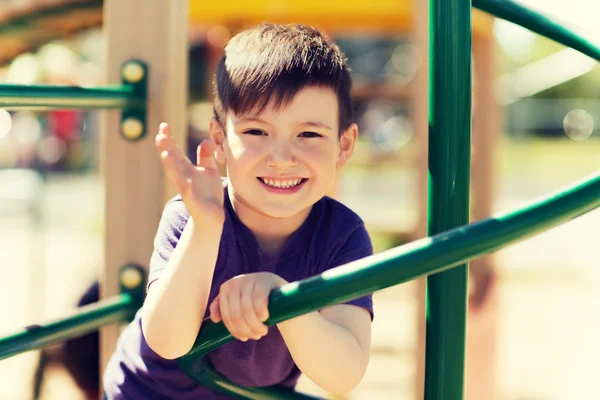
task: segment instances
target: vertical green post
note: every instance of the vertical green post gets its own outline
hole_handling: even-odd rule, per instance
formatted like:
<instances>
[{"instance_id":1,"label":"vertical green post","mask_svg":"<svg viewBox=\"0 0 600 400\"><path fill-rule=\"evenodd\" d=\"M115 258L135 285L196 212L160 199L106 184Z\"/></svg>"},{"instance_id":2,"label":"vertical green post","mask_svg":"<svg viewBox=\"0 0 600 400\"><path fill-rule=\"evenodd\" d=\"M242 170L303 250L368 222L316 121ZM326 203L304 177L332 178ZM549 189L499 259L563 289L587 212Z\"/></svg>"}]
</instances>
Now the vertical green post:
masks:
<instances>
[{"instance_id":1,"label":"vertical green post","mask_svg":"<svg viewBox=\"0 0 600 400\"><path fill-rule=\"evenodd\" d=\"M469 210L470 144L471 117L471 0L430 0L429 134L429 181L428 234L432 235L468 223ZM467 283L468 265L465 264L427 278L427 317L425 384L425 400L462 400L464 395L464 370L466 327Z\"/></svg>"}]
</instances>

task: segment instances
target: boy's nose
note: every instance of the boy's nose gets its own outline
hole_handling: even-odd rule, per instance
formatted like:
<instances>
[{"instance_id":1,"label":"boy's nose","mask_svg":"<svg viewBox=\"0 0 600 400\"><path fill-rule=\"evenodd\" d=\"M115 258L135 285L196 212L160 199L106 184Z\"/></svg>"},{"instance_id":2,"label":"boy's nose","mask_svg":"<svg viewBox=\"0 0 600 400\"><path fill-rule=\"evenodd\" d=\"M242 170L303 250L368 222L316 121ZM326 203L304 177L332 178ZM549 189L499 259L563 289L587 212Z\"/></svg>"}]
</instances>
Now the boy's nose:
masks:
<instances>
[{"instance_id":1,"label":"boy's nose","mask_svg":"<svg viewBox=\"0 0 600 400\"><path fill-rule=\"evenodd\" d=\"M286 144L280 144L273 147L267 159L267 164L271 167L277 168L284 169L297 165L297 160L292 149L290 145Z\"/></svg>"}]
</instances>

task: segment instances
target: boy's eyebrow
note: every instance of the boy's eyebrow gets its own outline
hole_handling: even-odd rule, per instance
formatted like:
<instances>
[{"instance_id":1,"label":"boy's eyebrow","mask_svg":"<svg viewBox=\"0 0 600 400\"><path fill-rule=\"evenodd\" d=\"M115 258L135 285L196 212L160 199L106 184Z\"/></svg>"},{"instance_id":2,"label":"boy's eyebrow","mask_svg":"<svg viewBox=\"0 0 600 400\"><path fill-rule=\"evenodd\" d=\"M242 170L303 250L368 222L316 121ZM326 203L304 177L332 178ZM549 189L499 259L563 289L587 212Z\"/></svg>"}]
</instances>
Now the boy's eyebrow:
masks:
<instances>
[{"instance_id":1,"label":"boy's eyebrow","mask_svg":"<svg viewBox=\"0 0 600 400\"><path fill-rule=\"evenodd\" d=\"M255 116L247 115L249 116L245 116L241 117L234 122L236 123L255 122L259 122L265 124L271 125L270 123L256 116Z\"/></svg>"},{"instance_id":2,"label":"boy's eyebrow","mask_svg":"<svg viewBox=\"0 0 600 400\"><path fill-rule=\"evenodd\" d=\"M328 125L322 122L316 121L304 121L297 124L301 126L306 126L320 128L324 128L333 131L333 129ZM256 116L245 116L240 118L234 123L257 122L265 124L272 125L267 121L262 119Z\"/></svg>"},{"instance_id":3,"label":"boy's eyebrow","mask_svg":"<svg viewBox=\"0 0 600 400\"><path fill-rule=\"evenodd\" d=\"M299 125L304 126L309 126L319 128L323 128L333 131L333 129L325 123L316 121L307 121L299 124Z\"/></svg>"}]
</instances>

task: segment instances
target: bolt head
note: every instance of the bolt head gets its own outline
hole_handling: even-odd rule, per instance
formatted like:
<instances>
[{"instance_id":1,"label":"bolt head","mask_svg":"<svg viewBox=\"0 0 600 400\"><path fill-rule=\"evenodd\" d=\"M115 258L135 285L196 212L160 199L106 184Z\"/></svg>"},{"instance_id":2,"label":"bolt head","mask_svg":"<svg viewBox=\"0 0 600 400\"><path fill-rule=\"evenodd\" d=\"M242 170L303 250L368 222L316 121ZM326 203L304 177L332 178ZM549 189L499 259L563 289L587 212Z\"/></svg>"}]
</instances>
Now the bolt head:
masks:
<instances>
[{"instance_id":1,"label":"bolt head","mask_svg":"<svg viewBox=\"0 0 600 400\"><path fill-rule=\"evenodd\" d=\"M122 133L127 139L132 140L138 139L143 133L144 126L140 120L136 118L128 118L123 120L121 125L121 129Z\"/></svg>"}]
</instances>

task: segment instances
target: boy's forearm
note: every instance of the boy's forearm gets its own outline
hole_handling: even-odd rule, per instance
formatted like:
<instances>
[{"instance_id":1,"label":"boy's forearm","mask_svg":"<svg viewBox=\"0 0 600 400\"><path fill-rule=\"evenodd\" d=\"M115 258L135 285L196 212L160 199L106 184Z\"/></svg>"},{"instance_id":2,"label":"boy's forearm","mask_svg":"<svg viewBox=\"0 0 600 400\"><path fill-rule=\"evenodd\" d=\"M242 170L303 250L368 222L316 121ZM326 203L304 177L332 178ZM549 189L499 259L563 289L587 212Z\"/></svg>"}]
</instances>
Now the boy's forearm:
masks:
<instances>
[{"instance_id":1,"label":"boy's forearm","mask_svg":"<svg viewBox=\"0 0 600 400\"><path fill-rule=\"evenodd\" d=\"M203 227L199 229L190 218L168 264L158 280L152 284L143 307L142 316L142 327L147 343L156 353L165 358L172 359L179 357L187 353L192 347L205 314L220 243L222 227Z\"/></svg>"},{"instance_id":2,"label":"boy's forearm","mask_svg":"<svg viewBox=\"0 0 600 400\"><path fill-rule=\"evenodd\" d=\"M305 375L323 389L331 393L344 394L356 387L363 377L368 364L370 349L362 349L355 337L347 330L324 317L317 311L278 324L279 329L290 352L296 364Z\"/></svg>"}]
</instances>

